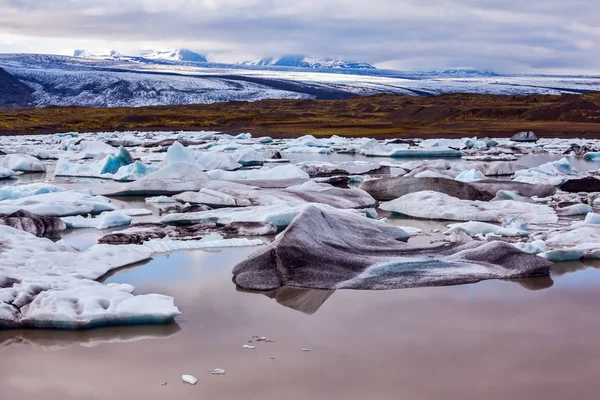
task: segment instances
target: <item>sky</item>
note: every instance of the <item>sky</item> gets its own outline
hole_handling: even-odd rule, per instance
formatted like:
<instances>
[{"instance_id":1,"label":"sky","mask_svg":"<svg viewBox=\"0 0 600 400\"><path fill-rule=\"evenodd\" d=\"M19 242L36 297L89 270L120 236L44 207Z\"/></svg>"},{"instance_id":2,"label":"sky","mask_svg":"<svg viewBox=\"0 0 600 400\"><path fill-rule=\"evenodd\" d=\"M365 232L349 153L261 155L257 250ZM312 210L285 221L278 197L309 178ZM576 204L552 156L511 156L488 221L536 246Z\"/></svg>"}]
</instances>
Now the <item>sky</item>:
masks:
<instances>
[{"instance_id":1,"label":"sky","mask_svg":"<svg viewBox=\"0 0 600 400\"><path fill-rule=\"evenodd\" d=\"M74 49L97 51L115 50L132 55L146 49L187 48L206 55L211 62L234 62L288 54L300 54L372 63L379 68L406 70L435 70L451 68L473 68L505 73L600 73L600 4L595 0L262 0L0 0L0 53L24 52L72 55Z\"/></svg>"}]
</instances>

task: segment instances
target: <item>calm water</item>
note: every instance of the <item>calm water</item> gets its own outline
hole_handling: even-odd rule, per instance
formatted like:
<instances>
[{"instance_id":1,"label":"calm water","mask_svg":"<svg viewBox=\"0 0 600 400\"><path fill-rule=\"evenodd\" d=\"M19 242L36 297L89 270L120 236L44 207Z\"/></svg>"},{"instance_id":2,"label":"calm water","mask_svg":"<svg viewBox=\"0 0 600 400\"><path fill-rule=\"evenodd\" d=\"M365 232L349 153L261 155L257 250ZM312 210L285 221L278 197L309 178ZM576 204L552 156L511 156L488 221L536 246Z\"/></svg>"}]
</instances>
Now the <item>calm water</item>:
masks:
<instances>
[{"instance_id":1,"label":"calm water","mask_svg":"<svg viewBox=\"0 0 600 400\"><path fill-rule=\"evenodd\" d=\"M183 315L171 326L110 328L78 332L39 331L0 331L0 383L2 399L265 399L497 399L597 399L600 388L600 320L597 316L600 297L600 263L555 264L551 278L530 279L518 282L488 281L472 285L373 292L351 291L316 291L287 288L264 294L240 292L231 281L231 268L256 251L257 247L213 252L197 251L162 255L145 264L120 271L106 278L107 282L133 283L139 293L161 293L173 296ZM79 248L90 247L102 233L92 229L66 233L65 240ZM393 219L393 223L420 227L428 234L411 240L418 241L434 240L441 234L430 234L433 229L442 229L446 223ZM254 343L256 350L241 349L255 335L268 337L273 343ZM181 374L192 374L200 379L196 386L181 384ZM223 367L227 375L213 377L206 370ZM143 207L141 200L127 202L127 207Z\"/></svg>"}]
</instances>

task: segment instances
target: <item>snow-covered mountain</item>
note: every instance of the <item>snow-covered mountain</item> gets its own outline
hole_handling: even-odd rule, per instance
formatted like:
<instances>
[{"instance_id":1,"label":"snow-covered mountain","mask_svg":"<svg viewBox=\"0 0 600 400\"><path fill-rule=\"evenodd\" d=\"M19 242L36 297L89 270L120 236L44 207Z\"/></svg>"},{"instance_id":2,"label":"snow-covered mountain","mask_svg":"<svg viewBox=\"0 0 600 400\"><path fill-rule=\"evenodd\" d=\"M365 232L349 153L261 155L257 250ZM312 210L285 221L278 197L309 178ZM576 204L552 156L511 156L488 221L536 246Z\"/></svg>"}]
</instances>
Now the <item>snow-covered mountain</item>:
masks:
<instances>
[{"instance_id":1,"label":"snow-covered mountain","mask_svg":"<svg viewBox=\"0 0 600 400\"><path fill-rule=\"evenodd\" d=\"M175 50L154 50L142 52L141 57L149 59L154 59L174 61L199 62L206 62L208 61L206 57L200 54L187 49L177 49Z\"/></svg>"},{"instance_id":2,"label":"snow-covered mountain","mask_svg":"<svg viewBox=\"0 0 600 400\"><path fill-rule=\"evenodd\" d=\"M431 75L436 75L449 76L462 77L485 76L499 76L495 73L490 71L485 70L467 69L462 69L449 69L438 71L433 71L428 73Z\"/></svg>"},{"instance_id":3,"label":"snow-covered mountain","mask_svg":"<svg viewBox=\"0 0 600 400\"><path fill-rule=\"evenodd\" d=\"M138 55L125 55L115 50L112 50L106 53L98 53L80 49L74 51L74 57L91 59L106 60L134 61L143 62L143 60L161 60L177 62L207 62L206 57L200 54L187 49L163 50L149 50L143 51Z\"/></svg>"},{"instance_id":4,"label":"snow-covered mountain","mask_svg":"<svg viewBox=\"0 0 600 400\"><path fill-rule=\"evenodd\" d=\"M92 54L81 51L78 57L38 54L0 54L0 67L8 73L0 77L0 105L46 105L110 107L191 104L236 101L251 101L270 98L317 99L344 99L352 96L385 93L411 95L435 95L455 92L520 95L536 93L543 94L579 93L600 90L600 76L586 76L497 75L483 71L465 70L453 70L430 72L404 72L375 69L316 68L310 69L305 68L273 67L275 60L253 66L179 61L122 56L115 52L104 54Z\"/></svg>"},{"instance_id":5,"label":"snow-covered mountain","mask_svg":"<svg viewBox=\"0 0 600 400\"><path fill-rule=\"evenodd\" d=\"M279 58L271 57L253 61L246 61L241 63L241 65L248 66L269 66L292 67L316 69L375 69L375 67L367 63L346 61L342 60L337 60L329 58L321 59L298 55L288 55Z\"/></svg>"},{"instance_id":6,"label":"snow-covered mountain","mask_svg":"<svg viewBox=\"0 0 600 400\"><path fill-rule=\"evenodd\" d=\"M121 54L115 50L111 50L106 53L97 53L85 50L86 49L78 49L74 51L73 56L79 58L102 59L118 59L122 57L122 54Z\"/></svg>"}]
</instances>

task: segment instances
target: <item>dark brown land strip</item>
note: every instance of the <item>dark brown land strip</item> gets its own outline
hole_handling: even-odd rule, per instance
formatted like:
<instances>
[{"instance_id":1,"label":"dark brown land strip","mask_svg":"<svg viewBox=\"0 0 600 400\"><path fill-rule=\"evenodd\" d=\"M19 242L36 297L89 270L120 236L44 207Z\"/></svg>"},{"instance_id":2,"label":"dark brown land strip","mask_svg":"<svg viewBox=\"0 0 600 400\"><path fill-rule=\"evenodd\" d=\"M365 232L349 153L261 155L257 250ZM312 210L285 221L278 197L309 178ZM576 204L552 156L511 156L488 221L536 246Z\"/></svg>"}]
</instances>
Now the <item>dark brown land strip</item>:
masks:
<instances>
[{"instance_id":1,"label":"dark brown land strip","mask_svg":"<svg viewBox=\"0 0 600 400\"><path fill-rule=\"evenodd\" d=\"M499 137L507 136L523 130L532 130L541 137L600 137L600 92L580 95L535 95L523 96L456 94L428 97L381 95L340 100L266 100L250 103L236 102L196 105L123 108L50 107L44 108L0 108L0 135L69 132L136 130L149 131L182 130L216 130L231 133L250 132L256 135L269 135L273 137L292 137L305 134L324 135L395 137L412 137L472 135Z\"/></svg>"}]
</instances>

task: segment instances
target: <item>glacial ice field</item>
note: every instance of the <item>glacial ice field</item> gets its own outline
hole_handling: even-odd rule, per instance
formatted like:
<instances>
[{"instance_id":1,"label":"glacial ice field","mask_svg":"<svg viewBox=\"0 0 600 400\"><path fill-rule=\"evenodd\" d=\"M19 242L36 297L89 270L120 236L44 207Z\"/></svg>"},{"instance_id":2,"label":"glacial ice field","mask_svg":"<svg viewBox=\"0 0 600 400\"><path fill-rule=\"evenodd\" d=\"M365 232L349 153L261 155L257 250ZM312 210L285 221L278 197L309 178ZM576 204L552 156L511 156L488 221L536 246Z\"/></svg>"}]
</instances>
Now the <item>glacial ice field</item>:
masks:
<instances>
[{"instance_id":1,"label":"glacial ice field","mask_svg":"<svg viewBox=\"0 0 600 400\"><path fill-rule=\"evenodd\" d=\"M567 263L585 263L600 259L600 141L584 139L541 139L536 142L514 142L507 139L474 138L413 140L383 140L341 137L281 139L203 132L107 132L0 137L0 327L77 329L121 325L165 324L188 317L178 305L177 291L136 290L135 284L115 280L124 270L126 275L162 260L196 254L246 254L233 265L224 266L234 278L230 285L241 291L320 290L356 289L377 290L471 284L486 280L520 280L550 279Z\"/></svg>"},{"instance_id":2,"label":"glacial ice field","mask_svg":"<svg viewBox=\"0 0 600 400\"><path fill-rule=\"evenodd\" d=\"M274 68L252 68L229 65L186 63L147 63L117 60L96 60L62 56L31 54L0 54L0 66L34 90L35 105L40 106L56 105L65 106L114 107L208 103L232 101L252 101L270 98L319 99L337 99L355 95L371 95L383 93L411 95L432 95L457 92L491 94L544 94L583 93L599 90L600 78L596 76L545 76L533 75L453 76L373 70L322 71Z\"/></svg>"}]
</instances>

